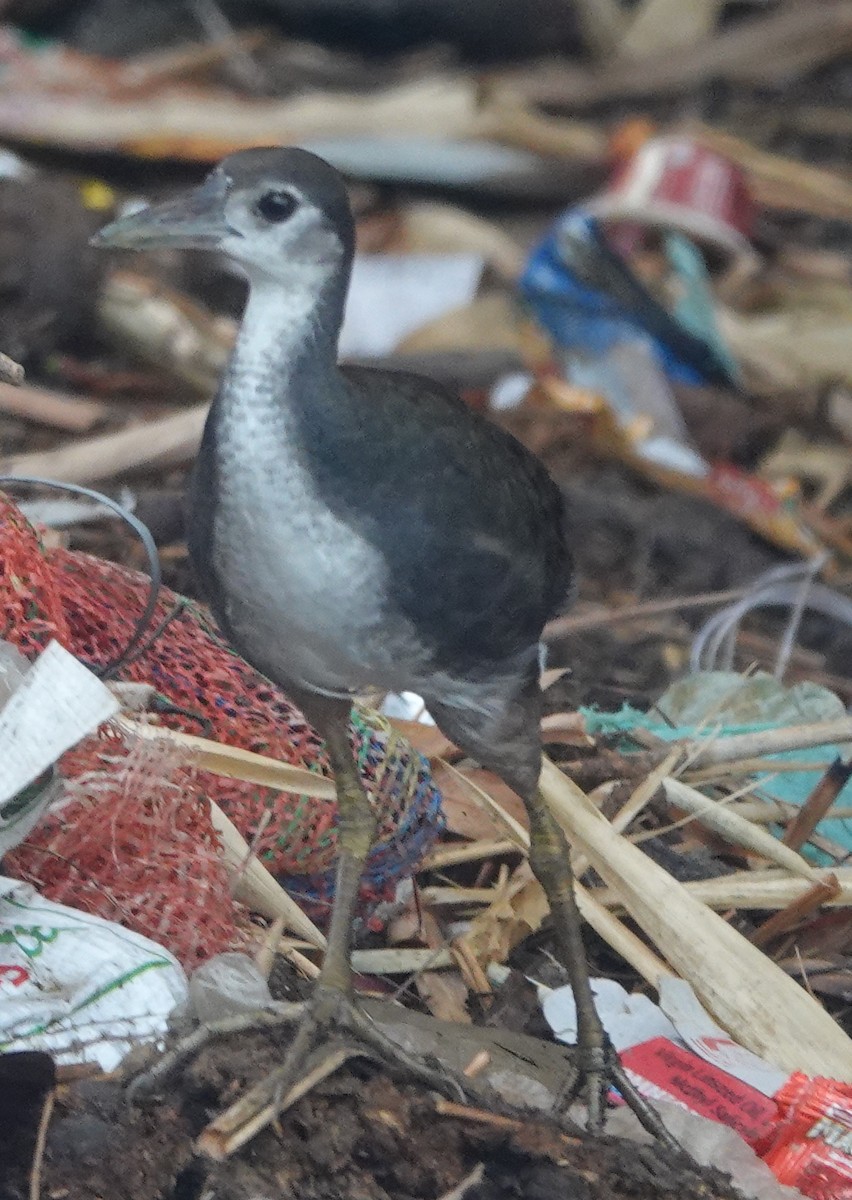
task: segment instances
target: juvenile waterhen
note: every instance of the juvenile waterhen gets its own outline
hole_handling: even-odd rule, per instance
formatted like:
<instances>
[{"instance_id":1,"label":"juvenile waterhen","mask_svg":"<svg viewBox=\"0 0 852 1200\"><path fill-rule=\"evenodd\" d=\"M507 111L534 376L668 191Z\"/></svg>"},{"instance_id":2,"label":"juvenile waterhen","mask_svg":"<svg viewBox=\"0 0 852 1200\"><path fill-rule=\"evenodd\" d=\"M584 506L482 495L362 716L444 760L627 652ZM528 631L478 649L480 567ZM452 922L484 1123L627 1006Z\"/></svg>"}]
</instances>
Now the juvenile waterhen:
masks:
<instances>
[{"instance_id":1,"label":"juvenile waterhen","mask_svg":"<svg viewBox=\"0 0 852 1200\"><path fill-rule=\"evenodd\" d=\"M243 657L286 690L325 739L336 779L339 808L339 866L327 952L312 1004L289 1053L294 1078L319 1037L347 1030L434 1081L434 1072L389 1048L353 1000L350 960L351 929L360 875L376 826L351 753L347 732L352 690L368 685L422 694L438 725L454 743L500 776L524 800L531 821L530 863L548 895L555 931L577 1000L580 1059L592 1129L600 1129L607 1081L613 1078L649 1129L665 1138L657 1117L636 1094L607 1043L593 1006L566 841L537 787L541 760L538 644L544 623L564 608L573 587L568 522L561 494L539 462L519 444L434 383L413 375L337 365L337 346L354 248L354 224L343 180L327 162L296 148L241 151L225 159L196 191L121 219L99 234L98 245L127 248L182 247L220 250L243 269L251 288L236 345L208 418L191 489L190 550L195 569L220 626Z\"/></svg>"}]
</instances>

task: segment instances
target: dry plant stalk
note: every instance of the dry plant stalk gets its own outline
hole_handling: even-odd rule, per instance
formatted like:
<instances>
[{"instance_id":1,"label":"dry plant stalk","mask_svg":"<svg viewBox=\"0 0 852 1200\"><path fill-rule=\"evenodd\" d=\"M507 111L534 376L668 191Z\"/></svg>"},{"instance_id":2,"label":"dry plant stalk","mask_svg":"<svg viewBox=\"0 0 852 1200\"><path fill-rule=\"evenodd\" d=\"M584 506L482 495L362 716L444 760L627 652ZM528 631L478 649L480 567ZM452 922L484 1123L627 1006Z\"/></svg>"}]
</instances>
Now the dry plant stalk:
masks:
<instances>
[{"instance_id":1,"label":"dry plant stalk","mask_svg":"<svg viewBox=\"0 0 852 1200\"><path fill-rule=\"evenodd\" d=\"M852 1081L852 1042L825 1010L761 952L613 828L576 785L545 758L539 786L567 835L585 854L606 883L619 894L626 908L680 976L690 982L702 1003L735 1040L781 1068Z\"/></svg>"},{"instance_id":2,"label":"dry plant stalk","mask_svg":"<svg viewBox=\"0 0 852 1200\"><path fill-rule=\"evenodd\" d=\"M621 58L637 59L657 55L665 51L683 51L709 37L716 28L725 0L692 0L687 5L680 0L645 0L637 8L628 29L619 46Z\"/></svg>"},{"instance_id":3,"label":"dry plant stalk","mask_svg":"<svg viewBox=\"0 0 852 1200\"><path fill-rule=\"evenodd\" d=\"M666 778L663 782L666 798L670 804L693 815L700 823L718 834L726 841L750 851L797 875L815 882L819 880L818 873L796 852L762 829L731 809L676 779Z\"/></svg>"},{"instance_id":4,"label":"dry plant stalk","mask_svg":"<svg viewBox=\"0 0 852 1200\"><path fill-rule=\"evenodd\" d=\"M60 393L11 382L4 379L0 367L0 412L25 419L30 422L72 433L84 433L106 419L112 411L109 405L103 402Z\"/></svg>"},{"instance_id":5,"label":"dry plant stalk","mask_svg":"<svg viewBox=\"0 0 852 1200\"><path fill-rule=\"evenodd\" d=\"M839 894L840 889L836 876L830 875L826 880L816 882L804 893L764 922L755 930L750 939L753 944L760 947L766 946L778 935L794 928L806 917Z\"/></svg>"},{"instance_id":6,"label":"dry plant stalk","mask_svg":"<svg viewBox=\"0 0 852 1200\"><path fill-rule=\"evenodd\" d=\"M830 219L848 220L852 212L852 183L842 175L761 149L733 134L705 125L699 125L689 130L703 144L738 163L748 174L751 191L757 203L781 210L803 211ZM852 19L852 4L848 15Z\"/></svg>"},{"instance_id":7,"label":"dry plant stalk","mask_svg":"<svg viewBox=\"0 0 852 1200\"><path fill-rule=\"evenodd\" d=\"M249 845L219 806L210 800L212 823L221 840L224 857L230 871L239 873L238 885L234 890L234 897L253 911L276 922L282 921L287 929L303 938L318 949L324 949L327 941L321 932L255 856L251 854Z\"/></svg>"},{"instance_id":8,"label":"dry plant stalk","mask_svg":"<svg viewBox=\"0 0 852 1200\"><path fill-rule=\"evenodd\" d=\"M761 909L771 910L784 908L809 892L811 886L806 879L792 877L786 872L771 868L765 870L740 872L715 879L692 881L683 886L692 896L713 909L722 911L732 908ZM839 891L823 902L828 908L852 907L852 868L839 868L833 871L821 873L820 883L830 876L836 878ZM618 903L615 893L611 892L601 899L604 904Z\"/></svg>"},{"instance_id":9,"label":"dry plant stalk","mask_svg":"<svg viewBox=\"0 0 852 1200\"><path fill-rule=\"evenodd\" d=\"M830 721L777 728L749 733L737 734L684 744L689 751L691 765L696 767L726 763L794 750L852 742L852 717L845 717Z\"/></svg>"},{"instance_id":10,"label":"dry plant stalk","mask_svg":"<svg viewBox=\"0 0 852 1200\"><path fill-rule=\"evenodd\" d=\"M438 870L446 867L517 852L520 848L516 841L503 840L483 841L457 846L440 846L428 854L421 862L418 871Z\"/></svg>"},{"instance_id":11,"label":"dry plant stalk","mask_svg":"<svg viewBox=\"0 0 852 1200\"><path fill-rule=\"evenodd\" d=\"M209 398L215 390L236 336L236 326L232 320L217 317L182 293L146 276L123 270L112 273L104 283L98 301L98 317L103 334L113 343L134 357L168 372L195 390L201 397Z\"/></svg>"},{"instance_id":12,"label":"dry plant stalk","mask_svg":"<svg viewBox=\"0 0 852 1200\"><path fill-rule=\"evenodd\" d=\"M809 840L815 831L818 824L826 817L838 796L852 774L852 764L844 763L839 757L828 769L812 791L794 819L788 826L782 840L784 845L797 850Z\"/></svg>"},{"instance_id":13,"label":"dry plant stalk","mask_svg":"<svg viewBox=\"0 0 852 1200\"><path fill-rule=\"evenodd\" d=\"M487 909L476 916L462 942L481 965L505 961L511 949L542 924L549 910L544 891L533 875L528 863L523 861L505 888L493 889ZM655 987L661 975L671 973L667 965L630 930L601 904L593 893L578 883L576 887L578 904L582 916L602 938ZM470 784L471 796L505 826L513 839L514 847L522 849L525 857L529 849L529 833L483 789ZM679 754L676 749L639 787L619 815L625 826L657 790L659 778L666 774ZM586 868L575 863L578 875Z\"/></svg>"},{"instance_id":14,"label":"dry plant stalk","mask_svg":"<svg viewBox=\"0 0 852 1200\"><path fill-rule=\"evenodd\" d=\"M234 1104L207 1125L197 1139L196 1148L198 1152L218 1161L228 1158L262 1129L324 1079L335 1072L348 1059L357 1056L361 1051L348 1047L338 1047L325 1054L321 1062L300 1080L282 1097L278 1093L288 1068L283 1066L272 1072Z\"/></svg>"},{"instance_id":15,"label":"dry plant stalk","mask_svg":"<svg viewBox=\"0 0 852 1200\"><path fill-rule=\"evenodd\" d=\"M154 466L186 462L196 454L206 418L208 405L204 404L159 419L131 425L127 428L59 446L51 450L36 451L0 460L0 471L6 474L31 475L80 484L89 484L141 466Z\"/></svg>"},{"instance_id":16,"label":"dry plant stalk","mask_svg":"<svg viewBox=\"0 0 852 1200\"><path fill-rule=\"evenodd\" d=\"M16 386L22 386L25 376L25 372L23 366L4 353L0 353L0 380L5 384Z\"/></svg>"},{"instance_id":17,"label":"dry plant stalk","mask_svg":"<svg viewBox=\"0 0 852 1200\"><path fill-rule=\"evenodd\" d=\"M147 741L163 741L171 743L187 751L198 769L282 791L324 799L336 799L336 791L333 779L247 750L119 715L113 722L121 731Z\"/></svg>"}]
</instances>

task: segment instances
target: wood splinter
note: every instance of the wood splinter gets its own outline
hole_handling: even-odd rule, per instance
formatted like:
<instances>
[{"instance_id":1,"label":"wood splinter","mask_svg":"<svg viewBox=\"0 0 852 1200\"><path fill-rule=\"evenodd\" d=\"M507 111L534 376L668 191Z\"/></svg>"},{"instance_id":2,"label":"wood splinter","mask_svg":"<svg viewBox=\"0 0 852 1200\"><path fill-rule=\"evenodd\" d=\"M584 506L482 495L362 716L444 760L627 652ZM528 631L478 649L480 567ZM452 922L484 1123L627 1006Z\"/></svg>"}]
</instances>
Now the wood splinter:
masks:
<instances>
[{"instance_id":1,"label":"wood splinter","mask_svg":"<svg viewBox=\"0 0 852 1200\"><path fill-rule=\"evenodd\" d=\"M329 1050L318 1063L290 1088L283 1096L279 1092L287 1071L286 1065L273 1071L251 1089L239 1100L207 1125L196 1141L197 1152L217 1161L224 1161L323 1080L332 1074L349 1059L363 1053L358 1047L340 1046Z\"/></svg>"}]
</instances>

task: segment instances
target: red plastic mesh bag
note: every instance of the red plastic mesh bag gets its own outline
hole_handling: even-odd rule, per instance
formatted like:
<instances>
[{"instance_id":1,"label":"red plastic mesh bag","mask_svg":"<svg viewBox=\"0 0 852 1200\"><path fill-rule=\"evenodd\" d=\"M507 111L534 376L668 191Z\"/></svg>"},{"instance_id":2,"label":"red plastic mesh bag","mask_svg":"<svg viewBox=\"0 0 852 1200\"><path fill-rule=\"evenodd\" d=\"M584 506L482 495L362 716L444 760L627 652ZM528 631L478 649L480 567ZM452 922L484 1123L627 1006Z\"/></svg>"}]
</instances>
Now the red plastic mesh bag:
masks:
<instances>
[{"instance_id":1,"label":"red plastic mesh bag","mask_svg":"<svg viewBox=\"0 0 852 1200\"><path fill-rule=\"evenodd\" d=\"M17 645L23 653L31 657L41 651L54 637L67 647L70 637L53 571L48 564L34 531L22 513L0 491L0 637Z\"/></svg>"},{"instance_id":2,"label":"red plastic mesh bag","mask_svg":"<svg viewBox=\"0 0 852 1200\"><path fill-rule=\"evenodd\" d=\"M173 726L326 773L329 769L319 738L279 690L229 649L198 605L163 588L150 628L164 626L150 649L136 661L118 672L117 679L151 683L181 714L164 718ZM0 494L0 617L7 639L32 652L54 635L83 661L97 668L113 659L126 645L148 596L148 577L90 556L59 550L44 552L31 528L11 502ZM440 801L424 759L377 714L354 713L351 736L363 778L378 815L378 835L362 884L362 913L393 894L397 880L412 870L442 828ZM182 805L193 788L218 802L250 842L263 822L266 826L257 841L258 856L313 916L322 920L330 905L336 844L336 803L294 796L200 772L191 781L181 777ZM105 766L94 738L62 760L61 770L74 779ZM49 836L53 856L65 857L56 841L71 824L67 810L63 825L40 826L12 860L19 873L26 874L21 858ZM131 806L109 828L128 854L136 843L150 847L152 838L136 829ZM172 877L166 890L184 886L188 905L195 881L188 870L181 882ZM163 885L152 870L149 891L162 896ZM47 894L54 898L57 884L54 871ZM126 896L122 902L130 913L134 906Z\"/></svg>"},{"instance_id":3,"label":"red plastic mesh bag","mask_svg":"<svg viewBox=\"0 0 852 1200\"><path fill-rule=\"evenodd\" d=\"M102 732L85 740L63 757L61 768L66 780L62 798L25 843L6 858L15 874L35 884L47 898L122 924L169 948L189 971L217 952L239 947L245 940L238 908L231 899L226 868L210 818L210 808L184 756L166 743L135 738L128 743Z\"/></svg>"}]
</instances>

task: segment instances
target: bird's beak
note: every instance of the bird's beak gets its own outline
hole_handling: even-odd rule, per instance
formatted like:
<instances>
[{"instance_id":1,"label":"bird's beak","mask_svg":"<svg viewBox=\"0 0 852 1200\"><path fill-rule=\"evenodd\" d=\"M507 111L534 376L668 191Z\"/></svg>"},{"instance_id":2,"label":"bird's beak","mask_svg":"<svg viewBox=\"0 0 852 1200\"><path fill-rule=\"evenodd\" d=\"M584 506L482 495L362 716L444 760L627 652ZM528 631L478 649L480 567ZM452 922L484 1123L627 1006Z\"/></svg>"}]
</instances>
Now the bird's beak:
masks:
<instances>
[{"instance_id":1,"label":"bird's beak","mask_svg":"<svg viewBox=\"0 0 852 1200\"><path fill-rule=\"evenodd\" d=\"M167 202L148 207L121 218L100 230L91 240L92 245L99 247L141 250L164 248L214 249L220 245L223 239L236 233L228 224L225 214L226 188L224 180L211 176L198 188Z\"/></svg>"}]
</instances>

